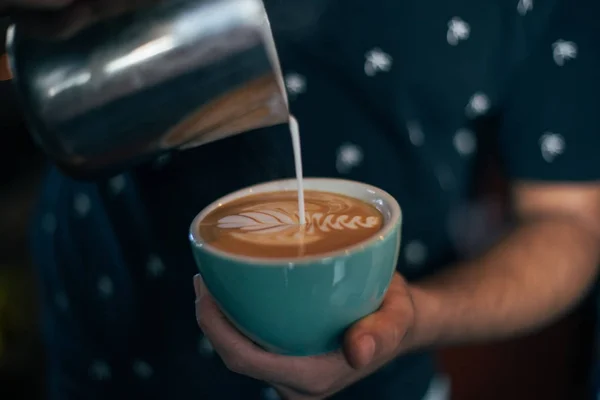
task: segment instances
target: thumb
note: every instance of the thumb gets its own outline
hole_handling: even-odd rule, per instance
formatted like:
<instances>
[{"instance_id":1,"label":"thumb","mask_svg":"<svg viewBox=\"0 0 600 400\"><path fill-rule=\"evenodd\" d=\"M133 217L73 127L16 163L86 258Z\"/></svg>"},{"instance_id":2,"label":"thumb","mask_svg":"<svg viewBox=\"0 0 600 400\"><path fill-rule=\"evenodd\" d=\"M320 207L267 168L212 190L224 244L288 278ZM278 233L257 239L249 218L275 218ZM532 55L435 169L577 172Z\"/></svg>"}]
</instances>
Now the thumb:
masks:
<instances>
[{"instance_id":1,"label":"thumb","mask_svg":"<svg viewBox=\"0 0 600 400\"><path fill-rule=\"evenodd\" d=\"M400 325L395 321L393 317L385 312L380 311L360 321L351 328L346 335L344 342L344 352L349 363L354 369L361 369L369 365L378 358L393 354L398 347L403 336Z\"/></svg>"},{"instance_id":2,"label":"thumb","mask_svg":"<svg viewBox=\"0 0 600 400\"><path fill-rule=\"evenodd\" d=\"M380 309L376 312L358 322L348 330L345 336L344 345L344 353L349 364L356 369L361 369L376 361L391 359L397 355L407 334L414 324L415 312L411 297L406 291L399 288L389 291Z\"/></svg>"}]
</instances>

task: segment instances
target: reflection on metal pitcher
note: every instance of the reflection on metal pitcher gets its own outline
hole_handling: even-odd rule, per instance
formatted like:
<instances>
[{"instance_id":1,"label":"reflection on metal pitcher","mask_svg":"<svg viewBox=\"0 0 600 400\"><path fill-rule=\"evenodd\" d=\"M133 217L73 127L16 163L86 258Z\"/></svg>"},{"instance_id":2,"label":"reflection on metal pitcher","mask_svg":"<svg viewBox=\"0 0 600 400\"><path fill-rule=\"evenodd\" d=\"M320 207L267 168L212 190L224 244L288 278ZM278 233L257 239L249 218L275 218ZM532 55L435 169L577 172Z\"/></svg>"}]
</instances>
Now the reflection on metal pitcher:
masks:
<instances>
[{"instance_id":1,"label":"reflection on metal pitcher","mask_svg":"<svg viewBox=\"0 0 600 400\"><path fill-rule=\"evenodd\" d=\"M39 37L40 27L57 26L56 21L68 20L69 10L38 17L37 32L19 22L10 28L8 42L11 69L32 130L40 146L60 165L72 174L86 176L114 172L170 149L196 146L242 132L288 122L288 107L278 60L268 19L261 0L193 0L128 2L124 7L122 0L103 0L119 6L106 15L86 21L87 25L68 29L48 38Z\"/></svg>"}]
</instances>

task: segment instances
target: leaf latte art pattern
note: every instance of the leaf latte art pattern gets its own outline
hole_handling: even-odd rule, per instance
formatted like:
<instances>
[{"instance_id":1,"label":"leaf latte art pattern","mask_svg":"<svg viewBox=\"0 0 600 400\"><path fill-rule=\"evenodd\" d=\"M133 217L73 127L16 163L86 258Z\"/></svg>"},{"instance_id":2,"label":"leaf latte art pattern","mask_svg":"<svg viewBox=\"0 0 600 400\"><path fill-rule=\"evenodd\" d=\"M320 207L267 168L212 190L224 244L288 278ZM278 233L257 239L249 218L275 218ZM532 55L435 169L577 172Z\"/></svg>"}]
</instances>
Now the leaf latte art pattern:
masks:
<instances>
[{"instance_id":1,"label":"leaf latte art pattern","mask_svg":"<svg viewBox=\"0 0 600 400\"><path fill-rule=\"evenodd\" d=\"M383 215L374 207L357 199L333 193L305 190L305 224L299 222L297 192L287 191L251 195L223 205L204 218L200 227L203 236L207 237L212 245L223 250L240 254L275 257L280 256L297 256L323 253L348 247L373 236L383 226Z\"/></svg>"},{"instance_id":2,"label":"leaf latte art pattern","mask_svg":"<svg viewBox=\"0 0 600 400\"><path fill-rule=\"evenodd\" d=\"M226 216L218 221L218 228L232 230L230 234L241 240L274 245L289 245L297 242L310 243L324 238L326 233L334 231L355 230L366 228L376 228L380 222L379 218L375 216L355 216L330 214L326 215L320 212L306 213L306 225L301 227L298 223L297 213L290 214L281 209L276 210L260 210L245 212L235 215Z\"/></svg>"},{"instance_id":3,"label":"leaf latte art pattern","mask_svg":"<svg viewBox=\"0 0 600 400\"><path fill-rule=\"evenodd\" d=\"M229 216L221 219L218 226L221 228L228 228L239 229L249 231L256 231L260 233L264 233L280 231L289 228L289 225L296 225L298 220L296 214L292 217L275 210L262 210L257 212L246 212L239 215ZM318 229L323 232L328 232L332 229L338 230L349 229L372 228L378 225L378 218L371 216L367 217L329 214L326 216L322 213L315 213L313 214L307 214L306 223L310 226L306 231Z\"/></svg>"},{"instance_id":4,"label":"leaf latte art pattern","mask_svg":"<svg viewBox=\"0 0 600 400\"><path fill-rule=\"evenodd\" d=\"M323 232L328 232L332 229L339 230L349 229L372 228L376 227L379 223L379 219L374 216L366 216L368 217L357 216L351 217L347 215L335 215L333 214L325 215L321 213L314 213L307 218L307 222L309 225L309 231L317 229Z\"/></svg>"}]
</instances>

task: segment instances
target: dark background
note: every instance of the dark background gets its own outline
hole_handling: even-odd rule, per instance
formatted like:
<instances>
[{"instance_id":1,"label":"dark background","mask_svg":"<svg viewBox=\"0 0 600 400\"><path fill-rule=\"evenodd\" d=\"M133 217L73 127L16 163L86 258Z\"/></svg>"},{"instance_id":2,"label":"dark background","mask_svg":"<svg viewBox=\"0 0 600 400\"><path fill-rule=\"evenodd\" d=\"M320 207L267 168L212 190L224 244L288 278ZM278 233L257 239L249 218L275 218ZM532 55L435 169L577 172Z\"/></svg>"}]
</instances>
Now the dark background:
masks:
<instances>
[{"instance_id":1,"label":"dark background","mask_svg":"<svg viewBox=\"0 0 600 400\"><path fill-rule=\"evenodd\" d=\"M35 148L24 126L14 100L9 82L0 82L0 133L2 140L0 165L0 399L42 399L44 358L40 342L37 310L38 306L36 280L30 264L27 246L27 232L31 209L35 201L41 174L44 166L44 158ZM541 333L517 340L481 346L470 346L440 351L440 361L452 378L454 399L459 400L551 399L564 400L583 399L589 372L589 362L592 355L593 312L591 302L559 323ZM490 156L488 165L480 170L480 198L492 199L495 203L504 199L505 187L504 182Z\"/></svg>"},{"instance_id":2,"label":"dark background","mask_svg":"<svg viewBox=\"0 0 600 400\"><path fill-rule=\"evenodd\" d=\"M27 245L27 231L31 210L35 202L45 160L33 144L25 128L10 82L0 82L0 331L0 399L42 399L44 391L44 355L40 339L38 316L37 282L30 263ZM586 398L590 363L593 353L594 306L591 300L566 318L543 332L520 339L486 345L446 349L439 352L440 362L452 379L453 399L458 400L539 400L573 400ZM506 185L492 154L483 154L477 178L479 184L476 197L488 204L505 204ZM0 32L5 32L5 23L0 19ZM0 44L5 42L0 34Z\"/></svg>"}]
</instances>

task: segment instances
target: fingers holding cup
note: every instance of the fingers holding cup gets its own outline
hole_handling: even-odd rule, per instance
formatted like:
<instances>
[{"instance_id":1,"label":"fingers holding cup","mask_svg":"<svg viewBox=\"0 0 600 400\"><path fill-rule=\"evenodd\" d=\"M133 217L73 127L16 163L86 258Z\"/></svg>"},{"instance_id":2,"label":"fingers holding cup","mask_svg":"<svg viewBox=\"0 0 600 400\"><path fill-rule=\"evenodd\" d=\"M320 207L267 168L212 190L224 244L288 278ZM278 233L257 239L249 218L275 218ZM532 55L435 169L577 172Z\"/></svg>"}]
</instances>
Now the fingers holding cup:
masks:
<instances>
[{"instance_id":1,"label":"fingers holding cup","mask_svg":"<svg viewBox=\"0 0 600 400\"><path fill-rule=\"evenodd\" d=\"M398 354L405 338L414 324L415 312L414 305L407 284L399 274L395 274L385 298L379 310L358 322L348 330L344 342L344 350L350 365L357 369L368 367L372 362L387 362Z\"/></svg>"}]
</instances>

